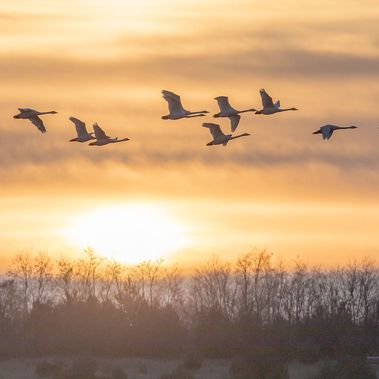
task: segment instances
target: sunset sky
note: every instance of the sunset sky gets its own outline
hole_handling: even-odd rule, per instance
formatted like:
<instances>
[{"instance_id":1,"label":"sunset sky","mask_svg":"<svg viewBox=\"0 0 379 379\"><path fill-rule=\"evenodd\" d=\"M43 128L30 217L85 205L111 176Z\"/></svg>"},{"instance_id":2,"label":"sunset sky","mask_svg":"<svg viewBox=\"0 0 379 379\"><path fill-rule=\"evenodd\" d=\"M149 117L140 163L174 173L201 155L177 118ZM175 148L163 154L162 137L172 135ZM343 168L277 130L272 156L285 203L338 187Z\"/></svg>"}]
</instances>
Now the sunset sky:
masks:
<instances>
[{"instance_id":1,"label":"sunset sky","mask_svg":"<svg viewBox=\"0 0 379 379\"><path fill-rule=\"evenodd\" d=\"M215 255L229 261L252 249L266 249L289 261L299 257L307 263L326 266L346 263L355 258L378 257L379 196L379 4L377 0L349 1L303 0L264 1L258 0L193 0L188 2L175 0L16 0L0 3L0 211L0 270L7 265L18 250L45 251L54 256L77 256L85 246L91 245L101 254L127 262L158 258L191 265ZM219 111L214 97L225 94L236 109L261 108L259 88L265 88L284 108L297 107L299 111L267 116L244 114L236 132L248 132L252 136L229 142L228 146L205 146L211 139L209 131L201 126L201 122L215 122L212 116L167 122L160 117L169 112L160 92L163 88L180 94L185 107L191 110L207 109L211 115ZM74 116L86 122L90 130L95 121L111 136L130 137L128 142L100 147L66 142L76 135L68 116ZM13 120L19 106L43 111L56 110L59 114L43 116L47 132L44 136L26 120ZM359 126L357 130L339 131L328 142L311 133L326 123ZM228 119L217 119L224 131L229 131Z\"/></svg>"}]
</instances>

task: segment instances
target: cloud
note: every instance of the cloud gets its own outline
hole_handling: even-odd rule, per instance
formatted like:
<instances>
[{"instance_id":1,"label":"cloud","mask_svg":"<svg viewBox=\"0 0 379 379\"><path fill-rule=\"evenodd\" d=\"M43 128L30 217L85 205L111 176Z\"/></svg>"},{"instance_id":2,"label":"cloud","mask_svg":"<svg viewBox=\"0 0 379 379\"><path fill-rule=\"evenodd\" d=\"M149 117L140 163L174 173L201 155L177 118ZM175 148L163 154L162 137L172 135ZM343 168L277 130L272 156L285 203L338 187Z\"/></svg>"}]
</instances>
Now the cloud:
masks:
<instances>
[{"instance_id":1,"label":"cloud","mask_svg":"<svg viewBox=\"0 0 379 379\"><path fill-rule=\"evenodd\" d=\"M83 61L75 59L40 57L11 58L3 57L0 64L0 79L6 84L24 87L39 83L42 88L58 85L64 88L71 86L73 91L80 92L83 85L91 87L102 86L106 83L120 86L140 83L144 86L153 86L163 82L168 83L179 80L191 82L205 83L245 81L262 80L276 78L280 80L301 79L309 82L320 81L350 81L354 79L376 80L379 75L379 56L372 56L341 53L312 51L295 49L281 49L269 50L245 49L245 51L221 52L217 55L204 53L188 56L181 56L173 53L164 55L144 56L139 59L135 57L123 57L119 59L100 61Z\"/></svg>"},{"instance_id":2,"label":"cloud","mask_svg":"<svg viewBox=\"0 0 379 379\"><path fill-rule=\"evenodd\" d=\"M186 135L174 134L177 138L168 138L172 142L167 145L167 138L162 138L157 130L156 137L144 143L135 138L123 144L101 147L90 147L85 144L77 144L66 142L61 135L41 135L34 131L2 131L2 148L0 152L0 168L3 172L19 166L29 166L70 165L77 161L87 162L95 165L106 162L123 165L132 165L136 167L153 167L167 164L180 168L188 165L199 164L210 168L215 166L234 165L242 167L287 167L292 166L303 168L312 164L336 167L342 170L349 169L355 169L376 170L379 165L379 152L376 148L375 143L366 142L365 130L337 132L331 141L323 141L317 136L310 135L311 131L301 130L297 127L293 127L285 140L280 139L287 134L282 131L276 137L273 128L263 131L253 132L252 136L236 141L231 141L227 147L208 147L204 145L212 138L206 131L196 127L190 142ZM301 141L292 139L301 133ZM264 135L268 136L268 140L258 140Z\"/></svg>"}]
</instances>

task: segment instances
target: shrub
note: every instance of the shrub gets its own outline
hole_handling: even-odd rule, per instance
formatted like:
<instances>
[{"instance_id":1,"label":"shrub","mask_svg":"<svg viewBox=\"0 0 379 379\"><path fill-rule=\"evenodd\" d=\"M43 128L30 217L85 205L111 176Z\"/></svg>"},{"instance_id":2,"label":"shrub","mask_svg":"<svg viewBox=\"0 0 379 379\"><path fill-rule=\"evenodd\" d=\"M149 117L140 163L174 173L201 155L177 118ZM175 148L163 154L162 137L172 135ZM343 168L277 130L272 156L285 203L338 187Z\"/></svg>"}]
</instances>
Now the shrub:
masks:
<instances>
[{"instance_id":1,"label":"shrub","mask_svg":"<svg viewBox=\"0 0 379 379\"><path fill-rule=\"evenodd\" d=\"M193 370L197 370L201 368L202 366L203 361L201 356L197 353L190 353L184 360L182 366L184 369Z\"/></svg>"},{"instance_id":2,"label":"shrub","mask_svg":"<svg viewBox=\"0 0 379 379\"><path fill-rule=\"evenodd\" d=\"M238 358L233 361L230 371L230 375L231 379L289 379L288 370L288 365L280 358L270 355L266 355L251 355Z\"/></svg>"},{"instance_id":3,"label":"shrub","mask_svg":"<svg viewBox=\"0 0 379 379\"><path fill-rule=\"evenodd\" d=\"M95 373L96 371L97 365L96 361L90 358L79 358L72 363L70 368L62 371L55 375L54 374L54 379L101 379L96 377Z\"/></svg>"},{"instance_id":4,"label":"shrub","mask_svg":"<svg viewBox=\"0 0 379 379\"><path fill-rule=\"evenodd\" d=\"M127 375L122 368L118 367L117 367L113 369L111 375L111 379L128 379L128 377Z\"/></svg>"},{"instance_id":5,"label":"shrub","mask_svg":"<svg viewBox=\"0 0 379 379\"><path fill-rule=\"evenodd\" d=\"M335 379L339 378L344 379L376 379L376 375L370 367L366 363L364 359L359 357L344 357L338 361L326 364L323 365L321 369L319 374L312 379Z\"/></svg>"},{"instance_id":6,"label":"shrub","mask_svg":"<svg viewBox=\"0 0 379 379\"><path fill-rule=\"evenodd\" d=\"M48 361L41 361L36 364L35 371L38 376L43 377L51 377L61 372L63 368L62 364L57 362L53 363Z\"/></svg>"},{"instance_id":7,"label":"shrub","mask_svg":"<svg viewBox=\"0 0 379 379\"><path fill-rule=\"evenodd\" d=\"M145 364L141 362L140 362L137 367L138 371L138 373L143 374L147 374L147 370L148 372L147 368L146 364Z\"/></svg>"},{"instance_id":8,"label":"shrub","mask_svg":"<svg viewBox=\"0 0 379 379\"><path fill-rule=\"evenodd\" d=\"M164 375L161 376L160 379L194 379L193 375L191 373L184 369L179 367L180 368L175 369L172 373Z\"/></svg>"}]
</instances>

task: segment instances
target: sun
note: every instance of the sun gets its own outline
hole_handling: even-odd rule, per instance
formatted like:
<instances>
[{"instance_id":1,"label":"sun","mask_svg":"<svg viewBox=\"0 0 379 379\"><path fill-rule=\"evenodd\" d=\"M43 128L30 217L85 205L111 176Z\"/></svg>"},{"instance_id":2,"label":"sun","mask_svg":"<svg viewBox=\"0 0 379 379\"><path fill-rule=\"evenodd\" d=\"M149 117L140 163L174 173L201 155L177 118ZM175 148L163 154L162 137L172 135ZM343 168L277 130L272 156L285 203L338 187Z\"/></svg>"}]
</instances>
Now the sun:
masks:
<instances>
[{"instance_id":1,"label":"sun","mask_svg":"<svg viewBox=\"0 0 379 379\"><path fill-rule=\"evenodd\" d=\"M73 217L68 228L64 230L65 237L76 246L83 248L90 246L100 254L112 259L131 264L147 260L166 259L179 250L187 246L189 239L185 226L163 207L149 204L119 204L99 208L82 213Z\"/></svg>"}]
</instances>

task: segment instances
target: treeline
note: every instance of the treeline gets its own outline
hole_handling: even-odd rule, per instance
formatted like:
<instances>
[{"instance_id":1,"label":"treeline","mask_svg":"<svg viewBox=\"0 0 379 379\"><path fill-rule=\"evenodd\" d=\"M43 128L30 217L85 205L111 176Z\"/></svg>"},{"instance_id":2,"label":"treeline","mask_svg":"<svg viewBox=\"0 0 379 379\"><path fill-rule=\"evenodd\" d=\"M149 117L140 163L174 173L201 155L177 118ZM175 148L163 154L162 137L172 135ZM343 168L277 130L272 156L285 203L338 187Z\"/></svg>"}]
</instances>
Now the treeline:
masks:
<instances>
[{"instance_id":1,"label":"treeline","mask_svg":"<svg viewBox=\"0 0 379 379\"><path fill-rule=\"evenodd\" d=\"M377 354L379 349L379 268L369 260L327 270L297 262L292 270L286 269L282 262L274 262L273 255L265 251L250 253L241 256L232 264L213 259L186 276L176 267L166 267L162 261L147 261L131 267L102 258L91 249L87 249L78 261L66 258L54 261L45 252L34 255L22 251L16 255L8 271L0 278L0 357L31 355L92 353L110 355L175 356L194 353L210 357L231 357L257 352L256 356L269 354L286 359L314 360L350 355Z\"/></svg>"}]
</instances>

